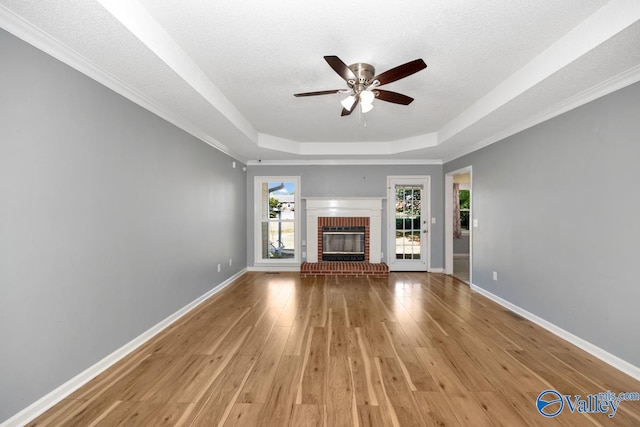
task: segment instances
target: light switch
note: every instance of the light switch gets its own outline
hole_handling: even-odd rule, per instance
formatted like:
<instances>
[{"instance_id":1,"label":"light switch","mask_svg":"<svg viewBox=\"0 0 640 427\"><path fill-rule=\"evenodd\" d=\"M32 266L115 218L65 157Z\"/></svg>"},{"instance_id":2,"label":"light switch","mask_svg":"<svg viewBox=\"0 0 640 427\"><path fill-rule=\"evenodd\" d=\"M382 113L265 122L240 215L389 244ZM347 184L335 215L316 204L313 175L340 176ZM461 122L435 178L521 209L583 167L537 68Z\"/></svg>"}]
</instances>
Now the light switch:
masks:
<instances>
[{"instance_id":1,"label":"light switch","mask_svg":"<svg viewBox=\"0 0 640 427\"><path fill-rule=\"evenodd\" d=\"M432 217L431 222L432 224L436 224L436 218L434 217Z\"/></svg>"},{"instance_id":2,"label":"light switch","mask_svg":"<svg viewBox=\"0 0 640 427\"><path fill-rule=\"evenodd\" d=\"M473 219L473 227L478 227L478 219Z\"/></svg>"}]
</instances>

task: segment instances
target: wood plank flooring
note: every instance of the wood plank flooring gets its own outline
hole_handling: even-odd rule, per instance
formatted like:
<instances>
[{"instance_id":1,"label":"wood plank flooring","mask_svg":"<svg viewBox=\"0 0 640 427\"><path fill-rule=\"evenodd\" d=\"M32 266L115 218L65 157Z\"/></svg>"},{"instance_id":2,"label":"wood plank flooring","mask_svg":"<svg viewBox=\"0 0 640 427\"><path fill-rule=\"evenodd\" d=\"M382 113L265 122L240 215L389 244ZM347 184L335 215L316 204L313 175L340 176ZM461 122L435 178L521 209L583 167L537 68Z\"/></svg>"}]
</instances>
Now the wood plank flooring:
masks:
<instances>
[{"instance_id":1,"label":"wood plank flooring","mask_svg":"<svg viewBox=\"0 0 640 427\"><path fill-rule=\"evenodd\" d=\"M541 391L552 388L562 393L584 395L608 391L640 392L639 382L476 293L454 278L437 274L411 273L391 273L388 279L366 279L346 277L301 278L298 273L247 273L226 289L212 297L170 327L32 422L31 426L329 426L509 426L640 425L640 402L622 402L613 420L602 414L583 415L565 411L556 418L546 419L537 412L534 402Z\"/></svg>"}]
</instances>

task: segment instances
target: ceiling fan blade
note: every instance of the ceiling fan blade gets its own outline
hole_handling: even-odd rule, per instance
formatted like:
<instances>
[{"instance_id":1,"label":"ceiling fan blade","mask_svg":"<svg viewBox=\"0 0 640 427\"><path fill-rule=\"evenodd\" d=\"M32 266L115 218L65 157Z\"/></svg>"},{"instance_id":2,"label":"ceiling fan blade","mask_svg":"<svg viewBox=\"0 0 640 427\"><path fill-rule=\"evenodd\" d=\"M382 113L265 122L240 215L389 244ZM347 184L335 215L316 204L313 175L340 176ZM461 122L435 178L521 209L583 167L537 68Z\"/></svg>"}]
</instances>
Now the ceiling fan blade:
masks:
<instances>
[{"instance_id":1,"label":"ceiling fan blade","mask_svg":"<svg viewBox=\"0 0 640 427\"><path fill-rule=\"evenodd\" d=\"M407 105L411 103L414 99L408 96L395 92L384 90L377 89L373 92L376 93L376 98L380 100L398 104Z\"/></svg>"},{"instance_id":2,"label":"ceiling fan blade","mask_svg":"<svg viewBox=\"0 0 640 427\"><path fill-rule=\"evenodd\" d=\"M324 56L324 58L334 71L339 75L346 81L351 80L356 80L357 78L353 72L348 67L345 63L336 56Z\"/></svg>"},{"instance_id":3,"label":"ceiling fan blade","mask_svg":"<svg viewBox=\"0 0 640 427\"><path fill-rule=\"evenodd\" d=\"M427 67L426 63L421 59L416 59L416 60L409 62L384 72L373 78L373 80L377 80L380 82L379 86L393 82L406 77L415 73Z\"/></svg>"},{"instance_id":4,"label":"ceiling fan blade","mask_svg":"<svg viewBox=\"0 0 640 427\"><path fill-rule=\"evenodd\" d=\"M299 93L293 95L296 97L315 96L320 95L324 95L338 93L343 90L341 89L335 89L337 90L333 90L317 91L313 92Z\"/></svg>"},{"instance_id":5,"label":"ceiling fan blade","mask_svg":"<svg viewBox=\"0 0 640 427\"><path fill-rule=\"evenodd\" d=\"M356 97L354 102L350 110L348 110L345 108L344 107L341 113L341 116L347 116L351 114L357 107L358 106L360 101L359 97Z\"/></svg>"}]
</instances>

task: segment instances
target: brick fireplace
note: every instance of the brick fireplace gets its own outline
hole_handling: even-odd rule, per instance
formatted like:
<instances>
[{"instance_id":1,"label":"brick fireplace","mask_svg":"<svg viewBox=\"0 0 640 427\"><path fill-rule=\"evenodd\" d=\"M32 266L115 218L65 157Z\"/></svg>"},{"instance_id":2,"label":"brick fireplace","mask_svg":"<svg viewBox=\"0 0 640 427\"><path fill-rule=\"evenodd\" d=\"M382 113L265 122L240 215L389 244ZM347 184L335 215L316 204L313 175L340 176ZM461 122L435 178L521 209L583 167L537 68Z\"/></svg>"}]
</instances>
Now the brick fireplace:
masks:
<instances>
[{"instance_id":1,"label":"brick fireplace","mask_svg":"<svg viewBox=\"0 0 640 427\"><path fill-rule=\"evenodd\" d=\"M382 198L306 198L307 252L306 262L301 265L301 276L336 275L342 275L376 277L386 277L388 273L388 266L382 262L381 241L382 225L381 220ZM364 261L322 261L323 239L323 227L365 227Z\"/></svg>"}]
</instances>

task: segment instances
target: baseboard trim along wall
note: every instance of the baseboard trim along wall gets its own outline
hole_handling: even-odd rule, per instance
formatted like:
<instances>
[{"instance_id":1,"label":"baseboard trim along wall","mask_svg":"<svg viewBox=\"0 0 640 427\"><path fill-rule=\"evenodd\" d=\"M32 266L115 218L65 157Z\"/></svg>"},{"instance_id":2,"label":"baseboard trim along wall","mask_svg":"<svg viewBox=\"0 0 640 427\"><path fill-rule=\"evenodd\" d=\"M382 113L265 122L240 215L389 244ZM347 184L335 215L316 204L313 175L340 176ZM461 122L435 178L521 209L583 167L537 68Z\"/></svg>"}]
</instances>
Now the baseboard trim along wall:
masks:
<instances>
[{"instance_id":1,"label":"baseboard trim along wall","mask_svg":"<svg viewBox=\"0 0 640 427\"><path fill-rule=\"evenodd\" d=\"M252 272L300 272L300 265L298 264L296 265L292 265L286 266L282 265L264 266L259 266L247 267L247 271Z\"/></svg>"},{"instance_id":2,"label":"baseboard trim along wall","mask_svg":"<svg viewBox=\"0 0 640 427\"><path fill-rule=\"evenodd\" d=\"M36 418L95 377L132 352L212 296L219 292L241 276L246 273L247 269L243 269L206 293L169 316L109 355L49 393L30 405L1 424L0 427L21 427Z\"/></svg>"},{"instance_id":3,"label":"baseboard trim along wall","mask_svg":"<svg viewBox=\"0 0 640 427\"><path fill-rule=\"evenodd\" d=\"M637 380L640 380L640 368L573 334L559 327L496 295L486 290L475 285L471 284L471 289L492 300L500 305L540 326L559 337L573 344L606 363L632 377Z\"/></svg>"}]
</instances>

